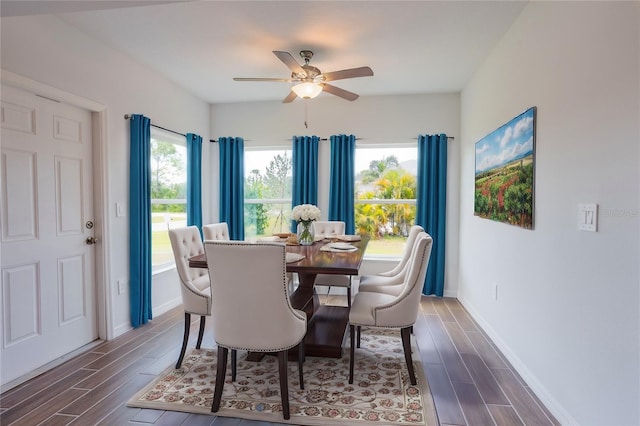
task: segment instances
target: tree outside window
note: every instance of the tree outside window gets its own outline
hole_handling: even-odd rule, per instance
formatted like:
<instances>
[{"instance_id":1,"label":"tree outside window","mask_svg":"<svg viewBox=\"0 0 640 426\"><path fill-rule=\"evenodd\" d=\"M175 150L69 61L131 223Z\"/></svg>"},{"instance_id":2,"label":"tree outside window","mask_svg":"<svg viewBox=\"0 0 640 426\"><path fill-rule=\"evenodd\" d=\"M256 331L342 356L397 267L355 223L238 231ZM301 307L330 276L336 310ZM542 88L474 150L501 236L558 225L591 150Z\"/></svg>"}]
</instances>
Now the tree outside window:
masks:
<instances>
[{"instance_id":1,"label":"tree outside window","mask_svg":"<svg viewBox=\"0 0 640 426\"><path fill-rule=\"evenodd\" d=\"M290 223L292 192L292 159L291 150L284 150L265 149L261 150L245 150L245 169L247 173L245 181L245 237L252 238L279 233L288 232L290 228Z\"/></svg>"},{"instance_id":2,"label":"tree outside window","mask_svg":"<svg viewBox=\"0 0 640 426\"><path fill-rule=\"evenodd\" d=\"M367 235L371 238L367 250L367 255L380 256L401 256L410 227L415 224L416 209L417 167L417 146L411 147L356 147L355 213L356 229L357 234Z\"/></svg>"},{"instance_id":3,"label":"tree outside window","mask_svg":"<svg viewBox=\"0 0 640 426\"><path fill-rule=\"evenodd\" d=\"M153 128L151 134L151 150L150 154L151 186L152 266L156 270L173 264L174 260L167 229L186 226L186 183L187 179L186 172L186 145L184 140L169 133Z\"/></svg>"}]
</instances>

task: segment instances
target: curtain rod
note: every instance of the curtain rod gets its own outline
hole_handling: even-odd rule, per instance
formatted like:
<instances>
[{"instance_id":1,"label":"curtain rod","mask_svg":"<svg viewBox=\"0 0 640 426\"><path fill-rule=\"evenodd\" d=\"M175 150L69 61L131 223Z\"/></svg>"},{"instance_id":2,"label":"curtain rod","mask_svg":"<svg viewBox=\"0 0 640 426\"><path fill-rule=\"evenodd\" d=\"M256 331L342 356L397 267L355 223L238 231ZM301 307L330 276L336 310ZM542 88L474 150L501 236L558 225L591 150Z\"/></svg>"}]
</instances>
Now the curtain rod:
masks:
<instances>
[{"instance_id":1,"label":"curtain rod","mask_svg":"<svg viewBox=\"0 0 640 426\"><path fill-rule=\"evenodd\" d=\"M151 123L150 125L153 127L158 128L165 131L178 135L180 135L184 137L186 137L186 135L182 133L176 131L160 126L156 125ZM125 114L124 117L125 120L132 118L132 116L128 114Z\"/></svg>"},{"instance_id":2,"label":"curtain rod","mask_svg":"<svg viewBox=\"0 0 640 426\"><path fill-rule=\"evenodd\" d=\"M356 141L363 140L382 139L387 140L390 138L356 138ZM449 140L453 140L456 139L452 136L447 136L447 139ZM318 140L323 141L327 141L331 139L327 138L321 138ZM400 138L398 139L403 139L418 140L418 138ZM289 139L285 140L288 141L289 141Z\"/></svg>"}]
</instances>

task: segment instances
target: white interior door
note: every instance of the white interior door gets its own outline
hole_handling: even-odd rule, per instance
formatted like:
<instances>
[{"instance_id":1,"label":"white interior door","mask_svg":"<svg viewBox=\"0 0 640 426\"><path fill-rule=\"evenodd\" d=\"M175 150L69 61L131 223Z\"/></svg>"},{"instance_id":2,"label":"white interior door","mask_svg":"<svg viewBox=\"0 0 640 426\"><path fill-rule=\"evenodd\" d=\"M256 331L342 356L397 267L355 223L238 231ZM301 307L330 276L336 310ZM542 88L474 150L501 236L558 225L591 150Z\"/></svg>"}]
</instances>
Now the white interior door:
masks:
<instances>
[{"instance_id":1,"label":"white interior door","mask_svg":"<svg viewBox=\"0 0 640 426\"><path fill-rule=\"evenodd\" d=\"M93 222L93 184L91 112L37 96L31 93L3 85L1 103L1 247L1 311L1 384L6 384L98 338L97 329L94 268L95 246L87 238L94 236Z\"/></svg>"}]
</instances>

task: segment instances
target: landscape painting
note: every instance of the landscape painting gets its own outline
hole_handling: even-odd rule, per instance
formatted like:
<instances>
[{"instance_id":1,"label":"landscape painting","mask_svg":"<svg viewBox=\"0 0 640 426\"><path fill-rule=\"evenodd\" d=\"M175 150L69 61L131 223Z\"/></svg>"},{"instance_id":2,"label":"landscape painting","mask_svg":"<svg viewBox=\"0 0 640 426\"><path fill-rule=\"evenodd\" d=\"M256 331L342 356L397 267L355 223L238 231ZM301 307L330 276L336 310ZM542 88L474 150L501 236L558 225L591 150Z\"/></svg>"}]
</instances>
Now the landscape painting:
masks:
<instances>
[{"instance_id":1,"label":"landscape painting","mask_svg":"<svg viewBox=\"0 0 640 426\"><path fill-rule=\"evenodd\" d=\"M475 191L474 214L477 216L517 226L527 229L533 229L534 196L535 132L535 107L532 107L500 127L480 140L475 145Z\"/></svg>"}]
</instances>

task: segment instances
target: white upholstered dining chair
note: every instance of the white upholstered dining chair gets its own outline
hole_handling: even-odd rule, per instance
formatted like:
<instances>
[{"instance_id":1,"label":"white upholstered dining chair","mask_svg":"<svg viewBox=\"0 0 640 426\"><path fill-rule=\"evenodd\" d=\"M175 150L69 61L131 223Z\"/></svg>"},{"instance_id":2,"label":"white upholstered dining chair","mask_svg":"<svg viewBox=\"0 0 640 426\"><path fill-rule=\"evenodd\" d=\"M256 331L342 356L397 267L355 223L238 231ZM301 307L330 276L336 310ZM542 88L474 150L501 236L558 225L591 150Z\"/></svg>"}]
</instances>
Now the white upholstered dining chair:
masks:
<instances>
[{"instance_id":1,"label":"white upholstered dining chair","mask_svg":"<svg viewBox=\"0 0 640 426\"><path fill-rule=\"evenodd\" d=\"M204 253L204 249L199 230L197 226L189 226L169 230L169 236L174 256L177 272L179 277L183 308L185 313L184 335L181 351L175 368L180 368L188 344L191 321L191 314L200 315L200 326L196 348L200 349L206 322L206 316L211 315L211 308L212 304L209 275L206 269L189 267L188 261L190 257Z\"/></svg>"},{"instance_id":2,"label":"white upholstered dining chair","mask_svg":"<svg viewBox=\"0 0 640 426\"><path fill-rule=\"evenodd\" d=\"M324 274L317 274L315 281L315 285L322 285L328 287L327 294L328 295L332 287L342 287L347 289L347 302L348 306L351 306L351 289L352 277L348 275ZM314 221L313 223L315 234L315 239L337 237L345 234L346 225L344 221Z\"/></svg>"},{"instance_id":3,"label":"white upholstered dining chair","mask_svg":"<svg viewBox=\"0 0 640 426\"><path fill-rule=\"evenodd\" d=\"M404 249L402 257L400 261L393 269L373 275L364 275L360 276L358 288L358 292L375 292L396 295L400 293L408 270L409 262L417 236L424 231L423 227L418 225L413 225L410 229Z\"/></svg>"},{"instance_id":4,"label":"white upholstered dining chair","mask_svg":"<svg viewBox=\"0 0 640 426\"><path fill-rule=\"evenodd\" d=\"M202 228L204 240L230 240L230 236L227 222L220 222L211 224L203 225Z\"/></svg>"},{"instance_id":5,"label":"white upholstered dining chair","mask_svg":"<svg viewBox=\"0 0 640 426\"><path fill-rule=\"evenodd\" d=\"M411 384L416 385L416 378L412 360L410 339L411 335L411 329L417 318L419 312L421 296L433 242L432 238L427 233L423 232L417 236L410 258L409 267L401 292L396 296L388 294L372 292L360 292L356 294L352 304L349 316L350 344L349 377L349 384L353 382L356 347L360 348L360 331L362 326L400 329L404 354ZM355 334L357 328L357 345Z\"/></svg>"},{"instance_id":6,"label":"white upholstered dining chair","mask_svg":"<svg viewBox=\"0 0 640 426\"><path fill-rule=\"evenodd\" d=\"M220 407L223 388L225 380L228 349L253 352L278 353L280 390L284 419L290 419L287 372L288 350L298 345L298 362L300 389L304 388L303 376L304 340L306 333L306 313L293 308L290 303L286 277L286 257L284 244L271 242L253 243L238 241L212 241L206 240L204 244L212 289L214 328L215 340L218 346L218 360L212 412L217 412Z\"/></svg>"}]
</instances>

